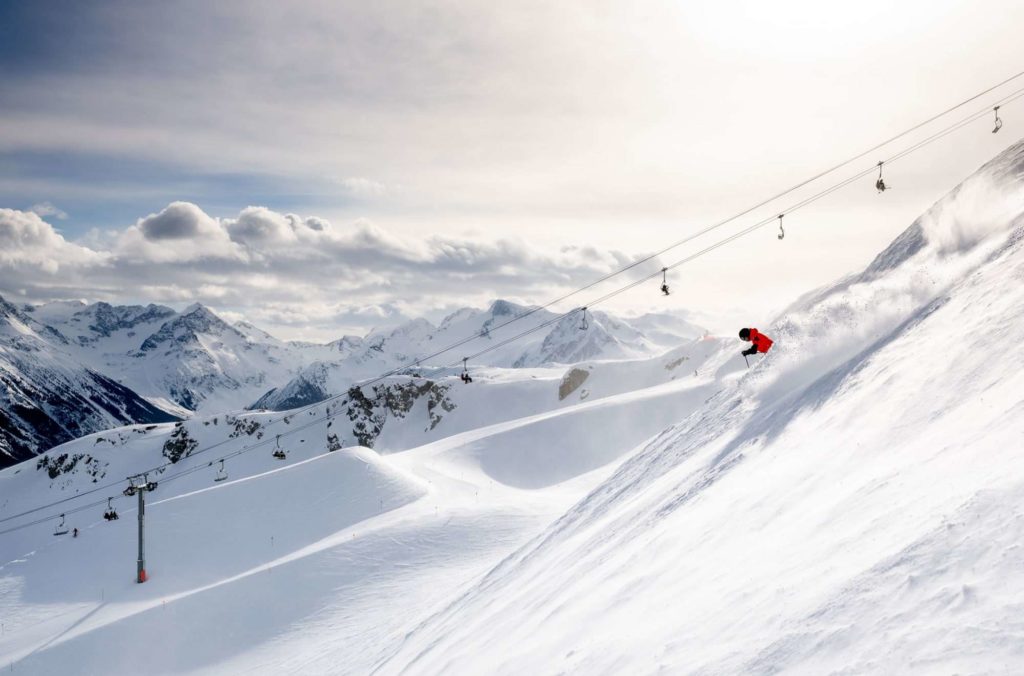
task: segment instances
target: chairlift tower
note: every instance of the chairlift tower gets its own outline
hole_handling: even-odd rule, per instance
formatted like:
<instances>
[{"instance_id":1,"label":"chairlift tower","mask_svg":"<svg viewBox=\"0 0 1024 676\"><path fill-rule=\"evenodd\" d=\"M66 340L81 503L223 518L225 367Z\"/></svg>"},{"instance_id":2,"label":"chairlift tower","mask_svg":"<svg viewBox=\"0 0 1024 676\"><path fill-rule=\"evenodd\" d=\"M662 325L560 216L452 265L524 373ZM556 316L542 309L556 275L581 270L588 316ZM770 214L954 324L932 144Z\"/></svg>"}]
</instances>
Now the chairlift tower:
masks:
<instances>
[{"instance_id":1,"label":"chairlift tower","mask_svg":"<svg viewBox=\"0 0 1024 676\"><path fill-rule=\"evenodd\" d=\"M138 494L138 536L137 583L144 583L148 580L145 567L144 527L145 523L145 494L156 489L157 482L148 481L148 475L144 474L128 477L129 485L124 491L124 496L131 497Z\"/></svg>"}]
</instances>

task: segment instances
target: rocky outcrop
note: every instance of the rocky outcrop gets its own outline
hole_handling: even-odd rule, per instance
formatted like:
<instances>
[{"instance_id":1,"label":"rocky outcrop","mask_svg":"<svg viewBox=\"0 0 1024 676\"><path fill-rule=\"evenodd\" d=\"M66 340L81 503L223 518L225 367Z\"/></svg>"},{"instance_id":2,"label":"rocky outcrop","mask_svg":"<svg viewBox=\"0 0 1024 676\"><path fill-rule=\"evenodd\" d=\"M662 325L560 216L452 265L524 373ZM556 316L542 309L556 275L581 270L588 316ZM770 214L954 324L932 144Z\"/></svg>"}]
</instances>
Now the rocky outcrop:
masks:
<instances>
[{"instance_id":1,"label":"rocky outcrop","mask_svg":"<svg viewBox=\"0 0 1024 676\"><path fill-rule=\"evenodd\" d=\"M586 381L590 374L587 370L579 368L571 368L563 377L559 386L559 400L561 401L565 399L574 392Z\"/></svg>"}]
</instances>

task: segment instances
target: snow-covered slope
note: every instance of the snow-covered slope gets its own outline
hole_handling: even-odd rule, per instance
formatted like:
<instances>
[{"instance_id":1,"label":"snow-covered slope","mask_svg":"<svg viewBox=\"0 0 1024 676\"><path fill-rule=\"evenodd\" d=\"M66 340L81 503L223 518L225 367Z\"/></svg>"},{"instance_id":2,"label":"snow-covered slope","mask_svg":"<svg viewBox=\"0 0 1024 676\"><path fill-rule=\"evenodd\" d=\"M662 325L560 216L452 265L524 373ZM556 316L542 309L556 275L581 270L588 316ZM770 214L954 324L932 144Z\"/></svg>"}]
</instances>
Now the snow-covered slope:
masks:
<instances>
[{"instance_id":1,"label":"snow-covered slope","mask_svg":"<svg viewBox=\"0 0 1024 676\"><path fill-rule=\"evenodd\" d=\"M379 673L520 673L532 671L584 673L1015 673L1024 668L1024 644L1019 639L1019 612L1024 599L1024 561L1019 542L1024 530L1024 482L1018 472L1024 457L1024 359L1017 334L1024 323L1024 144L1017 144L935 206L863 273L801 301L770 328L777 346L761 364L628 460L605 482L532 541L408 635L379 668Z\"/></svg>"},{"instance_id":2,"label":"snow-covered slope","mask_svg":"<svg viewBox=\"0 0 1024 676\"><path fill-rule=\"evenodd\" d=\"M113 306L104 302L88 305L82 302L58 302L35 306L29 305L23 308L24 312L43 324L53 327L68 339L71 346L79 348L79 356L98 368L103 368L102 353L127 353L137 348L143 339L159 329L162 324L176 314L171 308L152 304L145 306Z\"/></svg>"},{"instance_id":3,"label":"snow-covered slope","mask_svg":"<svg viewBox=\"0 0 1024 676\"><path fill-rule=\"evenodd\" d=\"M271 383L287 381L304 365L333 352L325 346L297 345L282 342L246 322L230 325L202 304L196 304L179 313L164 306L115 306L105 303L56 302L37 306L24 306L21 311L65 338L61 346L85 366L118 382L172 412L239 410L264 392Z\"/></svg>"},{"instance_id":4,"label":"snow-covered slope","mask_svg":"<svg viewBox=\"0 0 1024 676\"><path fill-rule=\"evenodd\" d=\"M129 428L87 437L53 450L39 470L23 465L0 472L0 518L36 504L42 496L67 497L175 456L178 462L169 469L149 476L160 483L147 508L149 583L133 585L133 502L117 498L121 519L110 524L99 518L106 505L69 516L67 526L82 529L79 538L50 536L48 528L20 530L0 537L0 608L7 630L0 638L0 654L35 674L63 673L66 669L121 672L146 654L152 669L165 672L201 670L240 672L363 673L396 641L411 617L423 615L513 549L608 472L600 469L702 402L717 386L712 378L686 379L468 431L398 455L383 456L355 446L329 452L338 422L315 410L286 415L262 413L189 420L177 425ZM310 651L277 650L269 639L284 631ZM215 483L219 455L228 455L226 482ZM278 442L289 454L285 462L270 457ZM51 584L72 559L77 572ZM557 378L546 384L557 392Z\"/></svg>"},{"instance_id":5,"label":"snow-covered slope","mask_svg":"<svg viewBox=\"0 0 1024 676\"><path fill-rule=\"evenodd\" d=\"M179 313L162 306L113 306L106 303L56 302L43 305L17 307L0 299L2 306L2 393L4 405L0 407L0 467L23 459L81 435L134 422L162 422L190 415L194 410L239 410L266 390L270 383L287 381L305 364L332 352L328 346L297 346L286 344L253 327L229 325L200 304Z\"/></svg>"},{"instance_id":6,"label":"snow-covered slope","mask_svg":"<svg viewBox=\"0 0 1024 676\"><path fill-rule=\"evenodd\" d=\"M66 472L54 457L40 471L24 465L0 472L0 520L38 503L39 495L62 495L79 538L50 536L51 522L0 535L0 662L32 674L125 673L142 664L156 673L374 674L667 673L1018 673L1024 665L1019 616L1024 600L1024 480L1017 476L1024 456L1024 358L1017 336L1024 314L1024 143L1018 143L938 203L863 272L805 297L764 330L777 340L772 351L747 371L734 341L696 340L685 352L636 363L596 362L561 369L560 379L545 369L480 369L483 382L459 387L474 398L516 388L543 387L559 398L555 409L473 429L389 456L351 447L334 451L323 409L196 419L177 425L129 428L82 439L57 449L66 459L91 452ZM122 520L106 524L101 505L73 513L89 486L174 457L147 509L151 581L135 586L131 504L118 500ZM228 480L214 484L218 456L227 456ZM283 463L269 455L279 434L289 456ZM378 442L403 428L384 427Z\"/></svg>"},{"instance_id":7,"label":"snow-covered slope","mask_svg":"<svg viewBox=\"0 0 1024 676\"><path fill-rule=\"evenodd\" d=\"M286 379L304 362L295 348L258 330L247 333L241 328L228 324L203 305L195 304L161 325L160 329L145 339L130 357L111 364L112 370L122 366L122 379L137 390L151 396L164 396L190 410L208 412L240 409L265 390L269 384Z\"/></svg>"},{"instance_id":8,"label":"snow-covered slope","mask_svg":"<svg viewBox=\"0 0 1024 676\"><path fill-rule=\"evenodd\" d=\"M50 326L42 324L0 297L0 467L33 457L38 451L96 431L131 423L165 422L177 419L155 407L127 387L84 366L69 353L67 338Z\"/></svg>"}]
</instances>

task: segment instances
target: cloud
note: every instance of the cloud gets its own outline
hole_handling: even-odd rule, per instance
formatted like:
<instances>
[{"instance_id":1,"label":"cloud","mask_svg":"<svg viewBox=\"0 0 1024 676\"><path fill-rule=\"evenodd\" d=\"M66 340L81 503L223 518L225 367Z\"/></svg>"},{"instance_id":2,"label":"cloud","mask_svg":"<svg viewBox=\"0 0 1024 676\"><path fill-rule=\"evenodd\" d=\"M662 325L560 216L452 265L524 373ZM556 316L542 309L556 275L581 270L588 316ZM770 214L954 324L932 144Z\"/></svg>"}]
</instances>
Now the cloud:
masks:
<instances>
[{"instance_id":1,"label":"cloud","mask_svg":"<svg viewBox=\"0 0 1024 676\"><path fill-rule=\"evenodd\" d=\"M384 184L368 179L360 177L350 177L339 180L339 185L345 189L350 194L356 197L365 198L379 197L386 192Z\"/></svg>"},{"instance_id":2,"label":"cloud","mask_svg":"<svg viewBox=\"0 0 1024 676\"><path fill-rule=\"evenodd\" d=\"M24 288L35 302L76 296L111 302L206 302L281 332L330 339L347 332L361 333L372 327L422 315L440 307L480 306L498 296L528 302L543 299L570 286L599 277L636 257L571 246L550 253L513 237L488 241L454 236L402 237L364 219L342 224L251 205L230 218L212 217L195 204L178 201L117 232L89 232L79 244L67 241L35 213L0 209L0 293ZM16 263L20 266L16 275L7 270Z\"/></svg>"},{"instance_id":3,"label":"cloud","mask_svg":"<svg viewBox=\"0 0 1024 676\"><path fill-rule=\"evenodd\" d=\"M291 241L296 238L293 220L284 215L272 211L264 207L248 207L240 213L238 218L226 221L225 226L232 239L237 242L255 244L271 242L276 243Z\"/></svg>"},{"instance_id":4,"label":"cloud","mask_svg":"<svg viewBox=\"0 0 1024 676\"><path fill-rule=\"evenodd\" d=\"M197 205L176 200L162 210L138 220L136 224L128 228L119 236L114 252L120 260L136 262L177 263L199 260L236 259L245 258L245 253L232 240L227 230L221 222L205 213Z\"/></svg>"},{"instance_id":5,"label":"cloud","mask_svg":"<svg viewBox=\"0 0 1024 676\"><path fill-rule=\"evenodd\" d=\"M42 217L54 217L60 220L64 220L68 218L68 214L51 203L47 201L44 201L33 205L27 210Z\"/></svg>"},{"instance_id":6,"label":"cloud","mask_svg":"<svg viewBox=\"0 0 1024 676\"><path fill-rule=\"evenodd\" d=\"M0 264L12 271L16 270L23 279L31 274L31 268L41 271L48 277L54 275L64 266L80 267L105 264L106 256L85 247L68 242L36 213L0 208ZM9 281L15 281L12 276Z\"/></svg>"},{"instance_id":7,"label":"cloud","mask_svg":"<svg viewBox=\"0 0 1024 676\"><path fill-rule=\"evenodd\" d=\"M160 212L156 214L151 214L138 222L137 227L147 239L152 241L186 239L193 239L206 236L219 230L218 224L197 206L187 202L173 202Z\"/></svg>"}]
</instances>

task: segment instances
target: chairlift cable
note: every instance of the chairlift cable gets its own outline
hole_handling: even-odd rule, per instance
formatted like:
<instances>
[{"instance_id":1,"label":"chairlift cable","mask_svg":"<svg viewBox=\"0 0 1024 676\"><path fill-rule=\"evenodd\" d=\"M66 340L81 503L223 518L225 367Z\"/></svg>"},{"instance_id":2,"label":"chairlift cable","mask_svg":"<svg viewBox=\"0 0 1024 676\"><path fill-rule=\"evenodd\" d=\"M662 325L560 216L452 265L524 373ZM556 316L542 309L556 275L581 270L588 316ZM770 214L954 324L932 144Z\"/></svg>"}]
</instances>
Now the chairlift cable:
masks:
<instances>
[{"instance_id":1,"label":"chairlift cable","mask_svg":"<svg viewBox=\"0 0 1024 676\"><path fill-rule=\"evenodd\" d=\"M698 237L722 226L851 163L880 148L907 135L1023 75L1023 71L975 95L859 154L785 190L758 204L676 242L661 250L566 294L491 328L497 330L630 270ZM791 206L785 213L790 213L814 202L848 185L888 163L893 163L973 122L994 109L987 106L984 111L974 113L891 156L868 169L859 172ZM599 304L619 295L657 276L691 261L781 218L773 216L745 228L674 263L589 302L588 306ZM80 493L1 518L2 523L54 507L121 484L120 480L89 489ZM478 352L466 359L474 359L582 311L585 315L586 307L571 310ZM284 418L344 397L347 391L289 412L276 420L268 420L265 425L280 422ZM51 515L0 531L1 535L59 518L61 515ZM998 109L1024 96L1024 87L1004 96L994 108L998 119ZM415 361L420 362L436 357L480 337L475 335ZM377 383L411 366L404 365L357 385L361 387ZM209 466L197 465L162 478L162 483L186 476ZM269 443L269 438L224 455L224 459L235 457ZM188 458L230 443L232 438L225 439L192 452ZM72 514L92 508L110 498L66 510L61 514ZM166 462L137 475L160 472L177 463ZM285 432L290 434L304 430L319 422L315 420ZM337 417L339 412L328 414L327 419Z\"/></svg>"}]
</instances>

